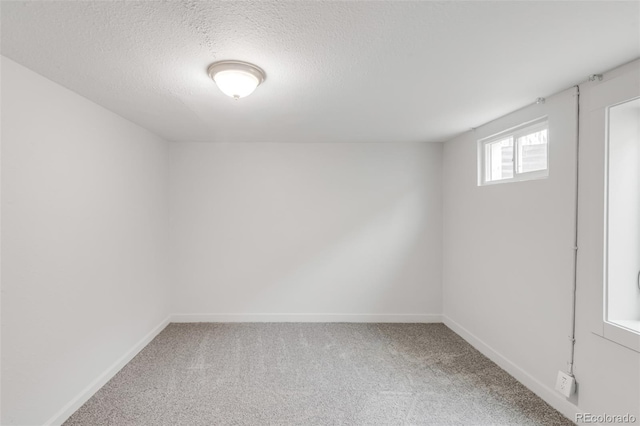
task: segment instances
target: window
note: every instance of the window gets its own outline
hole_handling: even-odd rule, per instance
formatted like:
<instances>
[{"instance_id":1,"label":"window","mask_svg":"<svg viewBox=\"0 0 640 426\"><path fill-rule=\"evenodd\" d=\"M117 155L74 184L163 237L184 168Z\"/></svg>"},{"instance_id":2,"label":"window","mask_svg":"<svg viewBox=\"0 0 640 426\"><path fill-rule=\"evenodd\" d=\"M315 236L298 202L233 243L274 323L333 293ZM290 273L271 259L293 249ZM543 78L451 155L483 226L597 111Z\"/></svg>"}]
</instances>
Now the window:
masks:
<instances>
[{"instance_id":1,"label":"window","mask_svg":"<svg viewBox=\"0 0 640 426\"><path fill-rule=\"evenodd\" d=\"M640 237L640 62L636 61L624 67L617 73L608 74L603 80L586 85L587 100L580 111L581 119L580 143L582 155L580 169L587 172L579 173L581 209L581 216L578 224L582 242L577 253L580 282L584 291L583 300L590 324L590 329L594 334L628 349L640 353Z\"/></svg>"},{"instance_id":2,"label":"window","mask_svg":"<svg viewBox=\"0 0 640 426\"><path fill-rule=\"evenodd\" d=\"M626 345L640 350L640 266L640 97L607 108L607 135L606 204L605 267L605 296L604 317L606 325L613 325L636 335L628 339L632 344L635 340L635 346Z\"/></svg>"},{"instance_id":3,"label":"window","mask_svg":"<svg viewBox=\"0 0 640 426\"><path fill-rule=\"evenodd\" d=\"M546 118L530 122L493 136L478 141L479 163L479 185L544 178L548 176L548 123Z\"/></svg>"}]
</instances>

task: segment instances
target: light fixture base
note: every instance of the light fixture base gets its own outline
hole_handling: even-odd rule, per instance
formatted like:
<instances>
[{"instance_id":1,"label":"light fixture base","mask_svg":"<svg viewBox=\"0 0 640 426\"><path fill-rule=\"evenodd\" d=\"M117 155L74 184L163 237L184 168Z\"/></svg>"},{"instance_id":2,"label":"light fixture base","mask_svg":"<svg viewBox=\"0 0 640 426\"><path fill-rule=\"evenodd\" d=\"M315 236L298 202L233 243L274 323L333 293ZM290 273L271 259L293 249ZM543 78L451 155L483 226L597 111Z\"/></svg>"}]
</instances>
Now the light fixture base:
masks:
<instances>
[{"instance_id":1,"label":"light fixture base","mask_svg":"<svg viewBox=\"0 0 640 426\"><path fill-rule=\"evenodd\" d=\"M259 80L259 85L265 81L266 77L264 70L257 66L247 62L231 60L225 60L212 63L208 68L208 74L213 80L216 73L223 71L232 70L243 71L251 74Z\"/></svg>"}]
</instances>

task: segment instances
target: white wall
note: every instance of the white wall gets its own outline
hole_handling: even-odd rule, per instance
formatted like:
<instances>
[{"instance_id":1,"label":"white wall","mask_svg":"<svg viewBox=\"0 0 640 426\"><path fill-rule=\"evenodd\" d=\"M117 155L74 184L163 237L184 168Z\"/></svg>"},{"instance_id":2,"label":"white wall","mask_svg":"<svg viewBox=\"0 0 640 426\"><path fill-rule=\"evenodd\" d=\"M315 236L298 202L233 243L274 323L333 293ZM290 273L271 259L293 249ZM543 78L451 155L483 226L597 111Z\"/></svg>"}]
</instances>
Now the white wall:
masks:
<instances>
[{"instance_id":1,"label":"white wall","mask_svg":"<svg viewBox=\"0 0 640 426\"><path fill-rule=\"evenodd\" d=\"M574 88L549 98L545 104L530 106L445 143L443 158L443 200L444 218L443 251L444 321L452 328L571 419L578 412L601 414L630 414L640 418L640 354L594 334L594 320L602 322L602 291L604 188L604 120L600 125L603 134L594 148L585 143L593 116L588 113L590 95L600 83L581 84L581 149L577 309L575 371L579 392L568 401L553 389L557 371L566 370L569 359L569 344L574 230L576 142L576 111ZM550 174L548 179L477 187L477 140L542 115L548 115L550 130ZM605 75L605 81L631 72L638 76L638 62L634 68L625 67ZM600 96L611 95L611 89L602 87Z\"/></svg>"},{"instance_id":2,"label":"white wall","mask_svg":"<svg viewBox=\"0 0 640 426\"><path fill-rule=\"evenodd\" d=\"M569 354L570 311L573 262L576 137L576 100L572 89L547 99L545 104L532 105L445 143L443 160L444 226L443 268L444 312L446 323L467 338L513 363L520 372L532 377L543 388L553 389L557 371L566 368ZM546 179L481 186L477 186L477 140L545 115L549 125L549 175ZM521 380L516 371L512 368L511 373Z\"/></svg>"},{"instance_id":3,"label":"white wall","mask_svg":"<svg viewBox=\"0 0 640 426\"><path fill-rule=\"evenodd\" d=\"M604 183L605 165L605 107L640 95L640 59L605 74L603 80L581 84L580 207L579 234L576 349L575 370L579 385L578 402L581 410L596 413L624 414L628 412L640 420L640 353L607 339L601 336L613 337L603 322L604 238L605 210L604 201L605 187ZM636 348L640 348L639 337L628 334L636 344Z\"/></svg>"},{"instance_id":4,"label":"white wall","mask_svg":"<svg viewBox=\"0 0 640 426\"><path fill-rule=\"evenodd\" d=\"M173 311L179 314L201 314L181 319L264 320L388 320L423 321L438 320L441 308L441 145L420 143L328 144L247 143L243 144L176 143L171 145L171 223L175 286Z\"/></svg>"},{"instance_id":5,"label":"white wall","mask_svg":"<svg viewBox=\"0 0 640 426\"><path fill-rule=\"evenodd\" d=\"M168 282L166 269L168 250L168 147L166 142L103 108L3 57L2 62L2 364L2 425L40 425L55 417L88 386L167 317Z\"/></svg>"}]
</instances>

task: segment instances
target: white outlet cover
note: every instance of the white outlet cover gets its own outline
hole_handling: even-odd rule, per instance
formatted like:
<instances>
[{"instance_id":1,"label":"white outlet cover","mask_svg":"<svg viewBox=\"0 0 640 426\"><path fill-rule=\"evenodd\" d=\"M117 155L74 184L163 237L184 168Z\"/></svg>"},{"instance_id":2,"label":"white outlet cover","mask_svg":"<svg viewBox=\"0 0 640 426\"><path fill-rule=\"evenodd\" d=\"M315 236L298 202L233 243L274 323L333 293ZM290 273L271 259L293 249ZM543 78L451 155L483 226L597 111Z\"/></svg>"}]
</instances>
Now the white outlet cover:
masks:
<instances>
[{"instance_id":1,"label":"white outlet cover","mask_svg":"<svg viewBox=\"0 0 640 426\"><path fill-rule=\"evenodd\" d=\"M559 370L556 382L555 389L566 397L570 397L575 391L575 378L567 373Z\"/></svg>"}]
</instances>

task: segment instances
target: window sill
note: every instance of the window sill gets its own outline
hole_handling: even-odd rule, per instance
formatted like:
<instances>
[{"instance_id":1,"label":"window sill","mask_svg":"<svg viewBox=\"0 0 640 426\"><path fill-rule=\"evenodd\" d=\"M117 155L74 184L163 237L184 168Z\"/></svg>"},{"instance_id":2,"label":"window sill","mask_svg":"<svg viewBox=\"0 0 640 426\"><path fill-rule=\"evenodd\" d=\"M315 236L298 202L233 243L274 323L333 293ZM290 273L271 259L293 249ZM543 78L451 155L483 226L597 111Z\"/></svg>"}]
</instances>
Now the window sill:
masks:
<instances>
[{"instance_id":1,"label":"window sill","mask_svg":"<svg viewBox=\"0 0 640 426\"><path fill-rule=\"evenodd\" d=\"M517 175L517 177L490 181L479 182L477 186L488 186L507 183L520 182L539 180L545 179L549 177L549 173L548 169L542 171L522 173Z\"/></svg>"},{"instance_id":2,"label":"window sill","mask_svg":"<svg viewBox=\"0 0 640 426\"><path fill-rule=\"evenodd\" d=\"M633 332L638 333L640 339L640 320L610 320L611 323L630 330Z\"/></svg>"},{"instance_id":3,"label":"window sill","mask_svg":"<svg viewBox=\"0 0 640 426\"><path fill-rule=\"evenodd\" d=\"M618 320L614 321L603 321L603 337L637 352L640 352L640 320Z\"/></svg>"}]
</instances>

